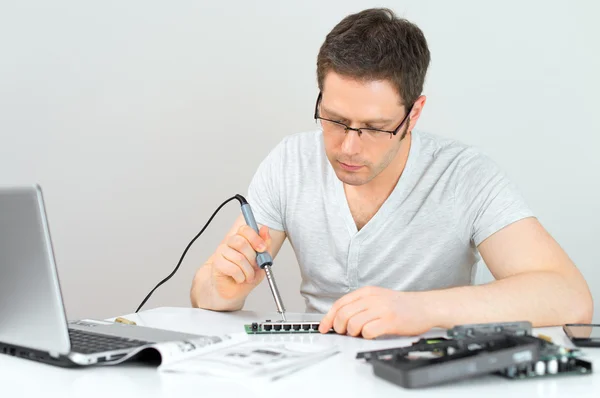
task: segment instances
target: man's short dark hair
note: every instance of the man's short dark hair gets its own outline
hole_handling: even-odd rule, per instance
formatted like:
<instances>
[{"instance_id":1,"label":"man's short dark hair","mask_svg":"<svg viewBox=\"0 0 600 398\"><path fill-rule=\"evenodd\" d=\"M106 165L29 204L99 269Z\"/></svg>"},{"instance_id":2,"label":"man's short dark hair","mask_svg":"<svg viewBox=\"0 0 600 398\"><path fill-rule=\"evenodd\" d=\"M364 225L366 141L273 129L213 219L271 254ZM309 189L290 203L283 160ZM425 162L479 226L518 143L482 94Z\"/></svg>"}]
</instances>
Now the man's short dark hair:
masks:
<instances>
[{"instance_id":1,"label":"man's short dark hair","mask_svg":"<svg viewBox=\"0 0 600 398\"><path fill-rule=\"evenodd\" d=\"M405 106L411 106L421 94L430 58L430 53L423 32L414 24L405 19L399 18L388 8L372 8L346 17L333 28L326 38L320 49L317 60L317 74L319 89L323 89L324 78L328 72L332 71L343 76L366 81L387 80L396 88Z\"/></svg>"}]
</instances>

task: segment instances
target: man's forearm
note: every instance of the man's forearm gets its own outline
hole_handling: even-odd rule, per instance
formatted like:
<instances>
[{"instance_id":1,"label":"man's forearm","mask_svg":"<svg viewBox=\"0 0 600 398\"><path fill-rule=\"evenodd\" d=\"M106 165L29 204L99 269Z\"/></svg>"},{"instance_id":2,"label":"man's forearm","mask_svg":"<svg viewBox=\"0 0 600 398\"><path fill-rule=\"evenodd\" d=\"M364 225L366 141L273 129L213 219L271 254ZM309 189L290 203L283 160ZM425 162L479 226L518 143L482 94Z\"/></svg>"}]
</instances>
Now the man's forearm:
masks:
<instances>
[{"instance_id":1,"label":"man's forearm","mask_svg":"<svg viewBox=\"0 0 600 398\"><path fill-rule=\"evenodd\" d=\"M586 283L579 273L567 276L558 273L545 271L539 271L512 276L483 285L460 287L442 290L415 293L421 295L426 304L433 327L449 328L459 324L529 320L535 327L561 325L567 323L590 323L593 311L593 303Z\"/></svg>"},{"instance_id":2,"label":"man's forearm","mask_svg":"<svg viewBox=\"0 0 600 398\"><path fill-rule=\"evenodd\" d=\"M195 307L217 311L233 311L240 310L243 306L245 302L245 298L230 300L226 300L220 297L217 292L212 283L211 272L211 263L206 263L200 268L198 270L193 280L190 296L192 306Z\"/></svg>"}]
</instances>

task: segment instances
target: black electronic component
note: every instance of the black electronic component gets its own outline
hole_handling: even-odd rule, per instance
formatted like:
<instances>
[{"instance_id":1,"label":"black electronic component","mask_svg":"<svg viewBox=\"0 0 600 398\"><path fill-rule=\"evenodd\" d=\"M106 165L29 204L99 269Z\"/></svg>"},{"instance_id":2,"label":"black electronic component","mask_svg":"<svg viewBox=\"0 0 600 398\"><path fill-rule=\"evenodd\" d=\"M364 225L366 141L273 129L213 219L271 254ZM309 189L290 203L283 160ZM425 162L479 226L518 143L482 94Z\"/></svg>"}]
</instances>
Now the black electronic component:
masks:
<instances>
[{"instance_id":1,"label":"black electronic component","mask_svg":"<svg viewBox=\"0 0 600 398\"><path fill-rule=\"evenodd\" d=\"M511 336L498 335L494 336L485 336L462 340L433 340L422 339L408 347L398 348L394 350L380 350L376 352L360 353L356 357L368 359L375 375L406 388L414 388L425 387L493 372L517 365L527 365L539 359L539 344L528 340L523 340L521 336Z\"/></svg>"},{"instance_id":2,"label":"black electronic component","mask_svg":"<svg viewBox=\"0 0 600 398\"><path fill-rule=\"evenodd\" d=\"M427 339L420 339L411 346L407 347L399 347L377 350L358 352L355 359L363 359L370 360L374 358L379 359L384 359L402 352L406 349L414 347L427 347L428 351L431 351L435 353L440 352L444 352L448 346L447 342L452 340L441 337L443 338Z\"/></svg>"},{"instance_id":3,"label":"black electronic component","mask_svg":"<svg viewBox=\"0 0 600 398\"><path fill-rule=\"evenodd\" d=\"M578 358L581 353L579 349L571 349L554 344L550 337L541 335L537 337L531 336L532 330L532 326L530 322L524 321L524 322L463 325L457 326L447 332L448 336L458 339L462 339L477 336L500 334L508 334L522 336L536 342L540 345L540 357L539 361L525 368L513 367L499 371L497 374L508 378L515 379L557 375L558 374L587 374L592 372L592 363Z\"/></svg>"},{"instance_id":4,"label":"black electronic component","mask_svg":"<svg viewBox=\"0 0 600 398\"><path fill-rule=\"evenodd\" d=\"M579 358L580 350L567 348L552 343L551 338L541 335L537 337L531 335L531 325L528 321L527 322L503 323L461 325L449 330L447 334L450 338L421 339L411 346L372 351L361 352L356 355L358 359L364 358L372 364L374 373L380 377L407 388L422 387L486 373L492 373L511 379L518 379L549 376L563 374L592 374L592 364Z\"/></svg>"},{"instance_id":5,"label":"black electronic component","mask_svg":"<svg viewBox=\"0 0 600 398\"><path fill-rule=\"evenodd\" d=\"M462 338L467 338L501 333L520 336L527 335L531 335L532 329L532 324L527 321L523 321L519 322L499 323L470 324L459 325L447 331L447 335L455 339Z\"/></svg>"}]
</instances>

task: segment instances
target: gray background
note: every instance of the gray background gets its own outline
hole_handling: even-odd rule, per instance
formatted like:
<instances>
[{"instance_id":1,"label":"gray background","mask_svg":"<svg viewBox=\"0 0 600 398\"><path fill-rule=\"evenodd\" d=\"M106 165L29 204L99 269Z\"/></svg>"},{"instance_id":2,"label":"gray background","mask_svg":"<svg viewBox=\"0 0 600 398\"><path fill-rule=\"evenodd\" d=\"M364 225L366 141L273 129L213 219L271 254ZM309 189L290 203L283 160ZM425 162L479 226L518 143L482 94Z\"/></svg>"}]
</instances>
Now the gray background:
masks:
<instances>
[{"instance_id":1,"label":"gray background","mask_svg":"<svg viewBox=\"0 0 600 398\"><path fill-rule=\"evenodd\" d=\"M513 178L540 219L580 267L597 297L600 292L600 272L597 263L600 160L598 156L600 69L598 6L597 1L393 1L284 2L118 1L87 2L59 0L0 2L0 185L40 182L44 189L68 317L105 317L133 311L148 291L173 268L183 249L221 202L236 193L244 193L258 163L284 135L314 128L312 113L317 90L315 80L316 54L326 34L345 15L371 6L386 5L421 26L431 47L432 62L425 89L428 101L418 128L476 145L494 158ZM210 255L239 212L238 205L228 205L190 251L178 274L155 294L146 306L189 306L189 287L196 268ZM299 294L299 271L292 251L287 242L273 268L289 311L302 311L305 305ZM275 309L265 283L248 298L246 309ZM490 275L484 268L477 281L489 281Z\"/></svg>"}]
</instances>

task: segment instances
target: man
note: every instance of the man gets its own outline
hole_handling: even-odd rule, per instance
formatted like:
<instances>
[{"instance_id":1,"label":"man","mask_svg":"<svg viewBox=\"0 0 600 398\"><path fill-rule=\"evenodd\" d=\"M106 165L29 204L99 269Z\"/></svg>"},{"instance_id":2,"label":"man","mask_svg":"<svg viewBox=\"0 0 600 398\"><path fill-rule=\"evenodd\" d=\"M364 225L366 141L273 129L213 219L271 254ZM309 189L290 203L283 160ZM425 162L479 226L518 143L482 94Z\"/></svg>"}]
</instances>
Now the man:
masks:
<instances>
[{"instance_id":1,"label":"man","mask_svg":"<svg viewBox=\"0 0 600 398\"><path fill-rule=\"evenodd\" d=\"M421 93L431 54L420 28L384 9L369 9L345 18L327 35L317 58L317 72L320 91L314 115L321 128L316 132L292 135L284 139L260 165L249 188L248 198L261 229L258 235L239 218L211 258L196 272L191 292L192 305L203 308L226 311L242 309L247 294L265 278L257 267L254 252L268 250L274 258L287 236L298 258L302 276L301 292L310 311L326 313L319 328L323 333L333 326L337 333L373 338L385 334L417 335L433 327L451 327L455 324L529 320L536 326L591 321L593 303L587 284L568 256L538 222L513 185L492 161L474 149L452 140L414 131L427 99ZM484 285L470 287L479 253L496 280Z\"/></svg>"}]
</instances>

